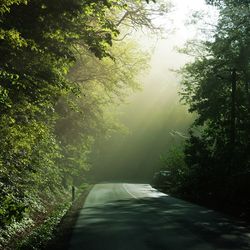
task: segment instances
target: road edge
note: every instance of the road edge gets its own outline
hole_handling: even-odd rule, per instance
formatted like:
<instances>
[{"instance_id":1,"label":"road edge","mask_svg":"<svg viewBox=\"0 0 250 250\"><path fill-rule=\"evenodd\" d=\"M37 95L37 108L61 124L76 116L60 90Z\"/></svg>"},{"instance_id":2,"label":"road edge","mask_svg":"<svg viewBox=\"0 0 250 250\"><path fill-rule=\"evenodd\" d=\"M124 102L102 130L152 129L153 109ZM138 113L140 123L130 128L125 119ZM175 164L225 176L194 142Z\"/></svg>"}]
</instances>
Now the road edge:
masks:
<instances>
[{"instance_id":1,"label":"road edge","mask_svg":"<svg viewBox=\"0 0 250 250\"><path fill-rule=\"evenodd\" d=\"M68 250L70 243L70 241L73 231L75 225L81 209L82 209L84 203L89 193L93 187L93 185L89 185L78 197L72 204L71 206L65 215L59 223L55 229L52 238L48 241L46 245L43 249L46 250Z\"/></svg>"}]
</instances>

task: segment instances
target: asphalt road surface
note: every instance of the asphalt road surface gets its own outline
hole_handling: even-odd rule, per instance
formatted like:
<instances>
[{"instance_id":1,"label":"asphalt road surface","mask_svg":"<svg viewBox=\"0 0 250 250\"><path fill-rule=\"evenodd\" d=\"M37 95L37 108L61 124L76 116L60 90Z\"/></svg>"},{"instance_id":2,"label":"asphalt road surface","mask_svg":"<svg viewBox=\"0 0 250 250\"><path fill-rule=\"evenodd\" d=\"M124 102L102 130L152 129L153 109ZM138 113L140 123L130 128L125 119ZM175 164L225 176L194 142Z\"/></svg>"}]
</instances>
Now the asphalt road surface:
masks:
<instances>
[{"instance_id":1,"label":"asphalt road surface","mask_svg":"<svg viewBox=\"0 0 250 250\"><path fill-rule=\"evenodd\" d=\"M250 249L250 228L246 226L243 222L237 222L228 217L205 208L173 198L157 191L147 184L106 183L95 185L89 194L80 213L74 229L70 244L70 250L159 250L233 250Z\"/></svg>"}]
</instances>

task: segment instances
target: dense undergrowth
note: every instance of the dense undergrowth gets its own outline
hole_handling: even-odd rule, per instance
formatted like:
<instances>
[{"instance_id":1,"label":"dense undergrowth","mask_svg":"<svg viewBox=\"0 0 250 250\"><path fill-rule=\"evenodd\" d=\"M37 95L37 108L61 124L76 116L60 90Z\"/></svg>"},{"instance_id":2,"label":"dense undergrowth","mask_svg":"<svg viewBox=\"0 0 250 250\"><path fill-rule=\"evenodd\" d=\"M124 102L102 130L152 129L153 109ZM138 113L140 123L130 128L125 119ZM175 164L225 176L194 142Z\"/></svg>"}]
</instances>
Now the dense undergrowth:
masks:
<instances>
[{"instance_id":1,"label":"dense undergrowth","mask_svg":"<svg viewBox=\"0 0 250 250\"><path fill-rule=\"evenodd\" d=\"M54 230L68 210L71 204L71 202L67 202L53 209L53 213L48 216L43 222L32 230L31 234L27 236L17 245L16 249L24 250L27 249L32 249L36 250L44 248L46 242L52 238Z\"/></svg>"},{"instance_id":2,"label":"dense undergrowth","mask_svg":"<svg viewBox=\"0 0 250 250\"><path fill-rule=\"evenodd\" d=\"M37 211L30 215L25 217L19 222L13 223L4 230L0 230L0 249L8 250L15 249L25 250L32 249L34 250L45 249L49 241L54 239L58 225L61 223L64 217L75 204L81 196L88 190L89 186L87 184L83 184L79 187L78 187L75 195L75 199L72 204L72 195L71 190L67 192L65 191L61 197L54 201L50 201L47 205L43 210Z\"/></svg>"},{"instance_id":3,"label":"dense undergrowth","mask_svg":"<svg viewBox=\"0 0 250 250\"><path fill-rule=\"evenodd\" d=\"M0 249L39 249L39 246L41 246L51 237L54 228L61 219L71 205L71 197L69 192L64 192L64 198L57 199L53 201L52 200L46 205L30 214L25 214L23 219L19 221L14 222L5 228L0 230Z\"/></svg>"}]
</instances>

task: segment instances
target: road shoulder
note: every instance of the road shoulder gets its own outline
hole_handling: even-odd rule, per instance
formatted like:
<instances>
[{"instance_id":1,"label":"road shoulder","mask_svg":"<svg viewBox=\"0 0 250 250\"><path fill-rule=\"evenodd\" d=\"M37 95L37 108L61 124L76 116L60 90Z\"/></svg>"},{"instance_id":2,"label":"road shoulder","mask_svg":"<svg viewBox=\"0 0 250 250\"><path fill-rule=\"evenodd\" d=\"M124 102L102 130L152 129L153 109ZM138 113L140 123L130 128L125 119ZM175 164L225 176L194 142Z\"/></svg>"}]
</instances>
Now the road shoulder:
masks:
<instances>
[{"instance_id":1,"label":"road shoulder","mask_svg":"<svg viewBox=\"0 0 250 250\"><path fill-rule=\"evenodd\" d=\"M69 247L69 245L73 230L79 214L82 208L86 198L93 186L94 185L91 185L87 188L85 189L75 201L72 205L71 207L56 228L54 234L53 238L46 244L45 250L52 250L50 249L57 250L67 250Z\"/></svg>"}]
</instances>

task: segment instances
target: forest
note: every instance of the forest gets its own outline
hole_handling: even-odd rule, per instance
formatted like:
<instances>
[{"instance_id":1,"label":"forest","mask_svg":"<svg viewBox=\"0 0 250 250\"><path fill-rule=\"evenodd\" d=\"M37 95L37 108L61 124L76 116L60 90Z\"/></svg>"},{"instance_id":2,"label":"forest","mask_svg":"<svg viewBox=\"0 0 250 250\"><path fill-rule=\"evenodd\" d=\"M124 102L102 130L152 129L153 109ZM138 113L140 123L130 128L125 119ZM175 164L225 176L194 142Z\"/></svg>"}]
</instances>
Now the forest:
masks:
<instances>
[{"instance_id":1,"label":"forest","mask_svg":"<svg viewBox=\"0 0 250 250\"><path fill-rule=\"evenodd\" d=\"M5 244L19 232L34 225L35 218L42 217L55 210L58 206L70 200L72 186L79 187L88 181L86 177L91 165L90 155L99 138L108 137L114 131L123 129L112 108L123 102L132 92L140 89L141 85L138 76L149 68L150 55L136 43L136 38L132 39L134 30L145 29L153 33L161 33L160 28L156 27L153 21L154 17L170 11L171 3L167 1L79 0L2 0L0 4L0 204L0 248L4 248ZM189 107L189 111L195 115L195 119L184 142L172 148L162 158L163 170L170 171L170 186L165 187L165 191L173 195L250 218L250 95L249 91L250 77L250 0L207 0L207 4L215 6L219 12L219 19L216 25L210 24L202 29L208 38L189 42L182 51L195 59L179 70L182 77L180 96L181 102Z\"/></svg>"},{"instance_id":2,"label":"forest","mask_svg":"<svg viewBox=\"0 0 250 250\"><path fill-rule=\"evenodd\" d=\"M250 175L250 100L249 92L250 76L250 8L250 1L236 1L227 0L223 1L206 1L210 4L217 6L219 13L218 24L207 27L202 27L208 38L189 42L182 51L187 54L194 55L194 61L187 64L181 69L182 79L182 90L180 91L181 101L189 106L189 111L195 114L196 118L189 130L189 138L181 145L172 148L163 159L164 169L170 172L170 179L171 185L165 186L166 190L174 195L233 214L239 217L250 218L250 195L249 191Z\"/></svg>"},{"instance_id":3,"label":"forest","mask_svg":"<svg viewBox=\"0 0 250 250\"><path fill-rule=\"evenodd\" d=\"M110 110L112 105L120 103L130 91L140 88L135 75L147 68L148 54L140 50L132 39L125 39L128 33L137 28L146 27L152 30L151 16L163 11L169 6L165 4L152 5L143 1L131 1L127 3L123 1L41 0L37 1L15 0L5 0L0 2L0 100L1 104L0 127L1 134L0 165L0 239L3 249L5 243L19 231L26 227L32 226L36 218L42 217L52 211L59 205L70 199L72 185L77 186L85 182L85 173L90 167L88 157L95 139L106 134L120 126Z\"/></svg>"}]
</instances>

